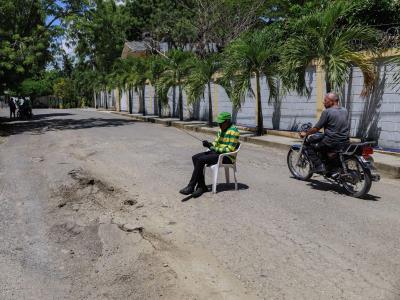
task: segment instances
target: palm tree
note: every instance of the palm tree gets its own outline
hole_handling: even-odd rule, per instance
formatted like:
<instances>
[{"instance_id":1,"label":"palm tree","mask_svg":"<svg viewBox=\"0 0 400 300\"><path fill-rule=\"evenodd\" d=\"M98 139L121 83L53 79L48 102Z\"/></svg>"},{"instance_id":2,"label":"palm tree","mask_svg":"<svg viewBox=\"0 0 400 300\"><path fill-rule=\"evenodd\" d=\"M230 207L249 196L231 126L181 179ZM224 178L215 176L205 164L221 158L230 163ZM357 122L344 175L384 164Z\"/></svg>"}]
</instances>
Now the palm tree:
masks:
<instances>
[{"instance_id":1,"label":"palm tree","mask_svg":"<svg viewBox=\"0 0 400 300\"><path fill-rule=\"evenodd\" d=\"M120 107L120 99L121 91L122 87L120 81L120 73L118 63L118 59L113 65L111 71L111 73L107 76L108 86L110 89L111 90L118 89L119 99L116 99L119 103L118 107ZM115 108L116 110L116 105Z\"/></svg>"},{"instance_id":2,"label":"palm tree","mask_svg":"<svg viewBox=\"0 0 400 300\"><path fill-rule=\"evenodd\" d=\"M147 66L144 58L130 57L124 60L123 69L123 73L124 73L122 81L125 82L128 87L129 107L129 112L132 113L133 111L132 106L133 108L132 101L132 90L134 89L137 94L138 94L139 98L139 113L146 114L145 105L145 86L147 78L146 77Z\"/></svg>"},{"instance_id":3,"label":"palm tree","mask_svg":"<svg viewBox=\"0 0 400 300\"><path fill-rule=\"evenodd\" d=\"M351 9L351 5L343 1L338 1L333 3L324 10L302 18L297 25L300 33L288 40L284 47L282 58L283 62L284 82L289 88L295 89L302 94L307 91L305 81L305 72L307 67L314 61L318 61L325 72L326 92L340 89L348 79L349 69L354 65L360 68L363 74L364 80L364 88L362 94L364 95L368 94L374 84L375 72L373 63L367 59L365 52L358 51L360 47L374 51L377 44L377 32L370 27L363 25L347 23L343 21L343 16L347 14Z\"/></svg>"},{"instance_id":4,"label":"palm tree","mask_svg":"<svg viewBox=\"0 0 400 300\"><path fill-rule=\"evenodd\" d=\"M240 102L235 102L235 104L232 100L233 89L233 81L224 73L222 73L222 76L218 77L215 83L222 87L225 91L228 97L232 103L232 123L236 123L237 114L240 108Z\"/></svg>"},{"instance_id":5,"label":"palm tree","mask_svg":"<svg viewBox=\"0 0 400 300\"><path fill-rule=\"evenodd\" d=\"M132 69L130 60L128 59L118 59L114 65L115 71L119 73L117 75L118 79L117 80L121 95L122 95L122 91L127 89L128 101L128 110L131 115L133 113L132 96L132 87L129 83L129 77L131 73L131 69Z\"/></svg>"},{"instance_id":6,"label":"palm tree","mask_svg":"<svg viewBox=\"0 0 400 300\"><path fill-rule=\"evenodd\" d=\"M101 71L97 71L96 74L95 82L94 86L97 91L100 92L104 92L105 97L105 109L108 109L108 86L109 82L108 81L107 74Z\"/></svg>"},{"instance_id":7,"label":"palm tree","mask_svg":"<svg viewBox=\"0 0 400 300\"><path fill-rule=\"evenodd\" d=\"M110 80L111 84L114 88L118 88L120 95L122 94L122 90L128 89L128 107L129 113L132 113L132 99L131 94L132 86L130 81L130 77L132 76L133 63L130 58L126 59L117 59L113 65L112 72L110 76Z\"/></svg>"},{"instance_id":8,"label":"palm tree","mask_svg":"<svg viewBox=\"0 0 400 300\"><path fill-rule=\"evenodd\" d=\"M127 60L127 73L128 71L127 80L128 84L132 89L132 86L139 97L139 113L142 113L144 117L146 115L145 100L145 95L147 76L146 77L147 68L147 64L145 58L139 57L129 57Z\"/></svg>"},{"instance_id":9,"label":"palm tree","mask_svg":"<svg viewBox=\"0 0 400 300\"><path fill-rule=\"evenodd\" d=\"M167 95L169 88L173 88L178 87L178 98L179 118L182 122L183 118L183 86L185 79L188 75L189 71L191 67L191 62L193 58L193 53L180 50L172 50L168 55L166 59L167 65L165 70L162 74L159 81L158 87L159 99L164 102L167 101Z\"/></svg>"},{"instance_id":10,"label":"palm tree","mask_svg":"<svg viewBox=\"0 0 400 300\"><path fill-rule=\"evenodd\" d=\"M266 82L270 92L269 95L270 99L276 98L276 78L278 74L279 44L273 32L269 31L256 31L238 39L228 46L225 52L224 68L225 72L224 76L232 80L232 96L231 100L234 106L239 107L244 100L247 93L249 93L256 97L257 117L257 135L263 135L263 120L261 96L261 88L260 86L262 74L266 77ZM251 78L255 75L256 87L255 94L251 84Z\"/></svg>"},{"instance_id":11,"label":"palm tree","mask_svg":"<svg viewBox=\"0 0 400 300\"><path fill-rule=\"evenodd\" d=\"M158 117L162 117L162 104L160 100L158 98L158 93L157 89L158 85L158 82L162 74L166 69L166 63L165 58L164 58L160 56L154 55L147 58L147 67L148 67L146 75L147 78L153 86L154 88L154 114L160 116Z\"/></svg>"},{"instance_id":12,"label":"palm tree","mask_svg":"<svg viewBox=\"0 0 400 300\"><path fill-rule=\"evenodd\" d=\"M135 75L135 88L139 96L140 105L139 106L139 112L143 112L142 113L144 117L146 114L145 100L145 96L147 77L147 63L145 58L140 57L136 59L135 70L134 69Z\"/></svg>"},{"instance_id":13,"label":"palm tree","mask_svg":"<svg viewBox=\"0 0 400 300\"><path fill-rule=\"evenodd\" d=\"M211 83L215 74L221 67L220 61L215 53L203 59L196 59L192 62L193 68L185 83L185 90L188 96L189 103L193 103L199 101L204 94L204 90L207 85L208 93L208 125L211 127L213 123L213 111L212 104Z\"/></svg>"}]
</instances>

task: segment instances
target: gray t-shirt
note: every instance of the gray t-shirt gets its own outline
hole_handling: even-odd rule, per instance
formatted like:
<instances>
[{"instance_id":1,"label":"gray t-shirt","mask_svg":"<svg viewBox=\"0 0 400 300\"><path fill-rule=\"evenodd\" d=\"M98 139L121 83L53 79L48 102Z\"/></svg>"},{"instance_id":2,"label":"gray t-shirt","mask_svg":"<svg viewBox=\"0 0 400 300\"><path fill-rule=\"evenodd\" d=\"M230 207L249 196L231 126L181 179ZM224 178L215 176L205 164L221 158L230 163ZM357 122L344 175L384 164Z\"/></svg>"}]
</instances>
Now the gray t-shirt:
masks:
<instances>
[{"instance_id":1,"label":"gray t-shirt","mask_svg":"<svg viewBox=\"0 0 400 300\"><path fill-rule=\"evenodd\" d=\"M324 141L328 143L337 143L348 142L349 138L349 130L348 113L346 109L341 107L330 107L332 108L325 109L322 113L320 119L314 127L319 128L324 128Z\"/></svg>"}]
</instances>

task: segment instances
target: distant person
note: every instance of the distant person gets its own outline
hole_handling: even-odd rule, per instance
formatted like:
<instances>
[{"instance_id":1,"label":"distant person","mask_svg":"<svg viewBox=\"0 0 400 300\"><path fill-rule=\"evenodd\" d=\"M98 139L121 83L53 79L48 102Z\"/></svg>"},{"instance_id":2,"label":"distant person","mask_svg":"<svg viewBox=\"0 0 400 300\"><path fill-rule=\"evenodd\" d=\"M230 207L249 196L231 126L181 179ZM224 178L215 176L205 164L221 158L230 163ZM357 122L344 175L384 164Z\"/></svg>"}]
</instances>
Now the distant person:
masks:
<instances>
[{"instance_id":1,"label":"distant person","mask_svg":"<svg viewBox=\"0 0 400 300\"><path fill-rule=\"evenodd\" d=\"M23 100L22 107L26 115L29 119L32 118L32 104L30 99L28 98L24 98Z\"/></svg>"},{"instance_id":2,"label":"distant person","mask_svg":"<svg viewBox=\"0 0 400 300\"><path fill-rule=\"evenodd\" d=\"M219 155L223 153L227 153L235 151L239 145L239 136L240 134L237 128L231 123L231 114L227 112L222 112L218 115L217 122L219 125L220 129L214 142L203 141L203 146L209 149L209 151L198 153L192 157L194 168L191 178L187 187L183 188L179 193L186 195L192 194L194 198L201 196L203 193L208 191L205 181L203 170L206 165L213 165L217 163L219 158ZM226 164L233 163L235 159L234 157L224 157L222 162Z\"/></svg>"},{"instance_id":3,"label":"distant person","mask_svg":"<svg viewBox=\"0 0 400 300\"><path fill-rule=\"evenodd\" d=\"M16 118L15 114L16 110L16 105L13 99L10 97L8 101L8 103L10 110L10 119L14 118L14 119Z\"/></svg>"}]
</instances>

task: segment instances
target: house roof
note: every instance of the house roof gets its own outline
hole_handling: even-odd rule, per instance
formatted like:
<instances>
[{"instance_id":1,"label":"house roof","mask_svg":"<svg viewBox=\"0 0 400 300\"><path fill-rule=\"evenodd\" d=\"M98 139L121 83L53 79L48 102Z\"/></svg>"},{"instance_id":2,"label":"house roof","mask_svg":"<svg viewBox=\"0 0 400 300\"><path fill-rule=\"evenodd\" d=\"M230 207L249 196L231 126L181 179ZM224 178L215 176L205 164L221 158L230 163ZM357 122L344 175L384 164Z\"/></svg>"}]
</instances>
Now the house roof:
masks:
<instances>
[{"instance_id":1,"label":"house roof","mask_svg":"<svg viewBox=\"0 0 400 300\"><path fill-rule=\"evenodd\" d=\"M126 58L129 56L145 56L150 49L143 41L129 41L125 42L123 50L121 56L122 58Z\"/></svg>"},{"instance_id":2,"label":"house roof","mask_svg":"<svg viewBox=\"0 0 400 300\"><path fill-rule=\"evenodd\" d=\"M146 45L144 42L140 41L129 41L124 44L128 47L129 47L130 50L136 52L140 52L148 50L150 50Z\"/></svg>"}]
</instances>

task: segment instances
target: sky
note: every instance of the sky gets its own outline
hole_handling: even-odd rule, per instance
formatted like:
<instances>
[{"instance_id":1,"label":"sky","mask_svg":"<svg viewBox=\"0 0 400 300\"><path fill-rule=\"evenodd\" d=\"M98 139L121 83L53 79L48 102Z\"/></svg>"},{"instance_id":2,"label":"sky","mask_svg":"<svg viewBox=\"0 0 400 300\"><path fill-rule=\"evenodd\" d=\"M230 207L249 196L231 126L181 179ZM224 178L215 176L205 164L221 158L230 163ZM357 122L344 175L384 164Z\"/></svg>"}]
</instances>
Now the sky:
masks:
<instances>
[{"instance_id":1,"label":"sky","mask_svg":"<svg viewBox=\"0 0 400 300\"><path fill-rule=\"evenodd\" d=\"M65 52L70 56L72 56L74 53L74 47L70 46L67 45L67 41L65 36L60 36L62 37L57 38L57 40L61 45ZM54 16L49 15L49 16L46 17L46 24L47 24L53 20ZM65 7L65 4L58 0L56 2L58 6ZM57 26L61 24L61 22L58 18L53 24L55 26Z\"/></svg>"},{"instance_id":2,"label":"sky","mask_svg":"<svg viewBox=\"0 0 400 300\"><path fill-rule=\"evenodd\" d=\"M74 55L74 47L69 45L68 47L67 42L67 40L65 36L63 35L56 38L56 41L62 48L69 57L73 57ZM52 21L54 17L50 15L46 17L46 24L47 24ZM57 64L60 66L62 66L62 59L63 58L59 57L57 59L56 57ZM54 27L55 26L57 26L61 24L61 21L58 19L53 22ZM51 69L53 68L52 64L47 65L47 69ZM60 5L62 4L58 1L56 2Z\"/></svg>"}]
</instances>

